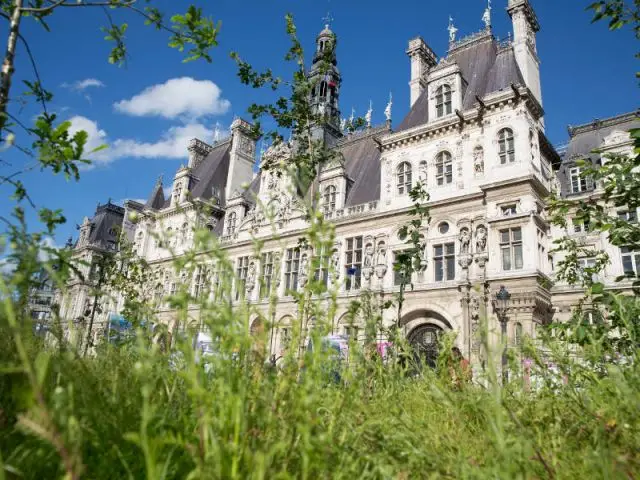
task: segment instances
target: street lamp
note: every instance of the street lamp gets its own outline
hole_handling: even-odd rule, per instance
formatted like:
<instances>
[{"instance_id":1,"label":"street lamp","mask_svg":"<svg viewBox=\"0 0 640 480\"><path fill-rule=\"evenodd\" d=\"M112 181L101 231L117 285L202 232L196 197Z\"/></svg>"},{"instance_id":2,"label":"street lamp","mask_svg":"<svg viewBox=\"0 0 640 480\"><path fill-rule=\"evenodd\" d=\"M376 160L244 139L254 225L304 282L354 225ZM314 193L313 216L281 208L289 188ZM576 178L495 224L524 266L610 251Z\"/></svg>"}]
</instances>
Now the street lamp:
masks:
<instances>
[{"instance_id":1,"label":"street lamp","mask_svg":"<svg viewBox=\"0 0 640 480\"><path fill-rule=\"evenodd\" d=\"M502 357L501 361L502 367L502 372L503 386L508 380L507 360L506 337L506 331L508 318L507 314L510 307L510 303L511 295L503 284L495 295L493 301L493 307L498 317L501 327L501 339L503 346Z\"/></svg>"}]
</instances>

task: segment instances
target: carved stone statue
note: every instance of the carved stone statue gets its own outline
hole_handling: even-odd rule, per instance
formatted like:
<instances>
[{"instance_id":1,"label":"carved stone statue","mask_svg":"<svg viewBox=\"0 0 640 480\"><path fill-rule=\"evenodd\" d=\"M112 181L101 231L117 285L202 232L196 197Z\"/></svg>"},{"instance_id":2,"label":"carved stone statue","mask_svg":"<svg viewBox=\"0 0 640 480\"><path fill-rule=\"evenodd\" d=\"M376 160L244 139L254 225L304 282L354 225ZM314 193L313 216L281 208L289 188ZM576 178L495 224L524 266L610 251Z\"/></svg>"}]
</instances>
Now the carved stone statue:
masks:
<instances>
[{"instance_id":1,"label":"carved stone statue","mask_svg":"<svg viewBox=\"0 0 640 480\"><path fill-rule=\"evenodd\" d=\"M448 30L449 34L449 40L450 42L454 42L456 37L456 34L458 30L454 25L453 23L453 19L450 15L449 22Z\"/></svg>"},{"instance_id":2,"label":"carved stone statue","mask_svg":"<svg viewBox=\"0 0 640 480\"><path fill-rule=\"evenodd\" d=\"M424 185L426 185L427 181L427 162L423 160L423 161L420 162L418 172L418 180Z\"/></svg>"},{"instance_id":3,"label":"carved stone statue","mask_svg":"<svg viewBox=\"0 0 640 480\"><path fill-rule=\"evenodd\" d=\"M309 264L308 260L308 256L305 254L303 254L301 260L299 271L299 276L302 277L308 277Z\"/></svg>"},{"instance_id":4,"label":"carved stone statue","mask_svg":"<svg viewBox=\"0 0 640 480\"><path fill-rule=\"evenodd\" d=\"M334 279L336 279L340 278L340 255L338 249L334 249L331 260L333 269L333 273Z\"/></svg>"},{"instance_id":5,"label":"carved stone statue","mask_svg":"<svg viewBox=\"0 0 640 480\"><path fill-rule=\"evenodd\" d=\"M367 268L373 267L373 263L374 249L372 244L368 243L365 248L364 263L364 267Z\"/></svg>"},{"instance_id":6,"label":"carved stone statue","mask_svg":"<svg viewBox=\"0 0 640 480\"><path fill-rule=\"evenodd\" d=\"M484 252L486 250L487 240L487 231L485 225L479 225L476 229L476 251L480 252Z\"/></svg>"},{"instance_id":7,"label":"carved stone statue","mask_svg":"<svg viewBox=\"0 0 640 480\"><path fill-rule=\"evenodd\" d=\"M469 229L465 227L461 229L459 236L460 248L460 253L464 254L469 253L469 247L471 239L471 235Z\"/></svg>"},{"instance_id":8,"label":"carved stone statue","mask_svg":"<svg viewBox=\"0 0 640 480\"><path fill-rule=\"evenodd\" d=\"M480 174L484 173L484 153L482 147L477 146L474 150L473 154L474 168L474 174Z\"/></svg>"},{"instance_id":9,"label":"carved stone statue","mask_svg":"<svg viewBox=\"0 0 640 480\"><path fill-rule=\"evenodd\" d=\"M245 286L247 292L248 292L252 291L255 285L256 277L256 267L254 262L251 262L248 267L247 276Z\"/></svg>"}]
</instances>

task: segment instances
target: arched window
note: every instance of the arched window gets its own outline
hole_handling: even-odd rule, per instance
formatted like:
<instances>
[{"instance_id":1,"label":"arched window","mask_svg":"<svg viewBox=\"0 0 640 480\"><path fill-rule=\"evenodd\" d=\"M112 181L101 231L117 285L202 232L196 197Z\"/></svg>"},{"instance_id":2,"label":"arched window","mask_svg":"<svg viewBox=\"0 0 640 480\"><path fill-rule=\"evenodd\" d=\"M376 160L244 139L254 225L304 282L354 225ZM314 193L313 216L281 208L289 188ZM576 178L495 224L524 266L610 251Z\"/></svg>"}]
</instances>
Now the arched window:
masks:
<instances>
[{"instance_id":1,"label":"arched window","mask_svg":"<svg viewBox=\"0 0 640 480\"><path fill-rule=\"evenodd\" d=\"M324 81L323 80L320 84L320 96L323 100L326 97L327 93L327 83Z\"/></svg>"},{"instance_id":2,"label":"arched window","mask_svg":"<svg viewBox=\"0 0 640 480\"><path fill-rule=\"evenodd\" d=\"M498 134L498 139L500 162L502 164L512 163L515 162L515 154L514 137L513 132L510 128L505 128L500 130Z\"/></svg>"},{"instance_id":3,"label":"arched window","mask_svg":"<svg viewBox=\"0 0 640 480\"><path fill-rule=\"evenodd\" d=\"M446 151L443 151L438 154L436 158L436 179L439 186L452 183L452 157L450 153Z\"/></svg>"},{"instance_id":4,"label":"arched window","mask_svg":"<svg viewBox=\"0 0 640 480\"><path fill-rule=\"evenodd\" d=\"M331 212L335 210L336 206L336 200L337 192L335 185L329 185L324 189L323 204L325 212Z\"/></svg>"},{"instance_id":5,"label":"arched window","mask_svg":"<svg viewBox=\"0 0 640 480\"><path fill-rule=\"evenodd\" d=\"M179 203L182 191L182 186L180 183L176 185L173 193L174 203L175 204Z\"/></svg>"},{"instance_id":6,"label":"arched window","mask_svg":"<svg viewBox=\"0 0 640 480\"><path fill-rule=\"evenodd\" d=\"M399 195L403 195L407 193L411 190L412 184L412 171L411 164L407 162L403 162L398 165L397 170L397 187Z\"/></svg>"},{"instance_id":7,"label":"arched window","mask_svg":"<svg viewBox=\"0 0 640 480\"><path fill-rule=\"evenodd\" d=\"M227 235L231 235L235 233L236 227L237 216L235 212L231 212L228 216L227 221Z\"/></svg>"},{"instance_id":8,"label":"arched window","mask_svg":"<svg viewBox=\"0 0 640 480\"><path fill-rule=\"evenodd\" d=\"M437 89L436 94L436 114L437 118L439 118L452 113L452 96L451 87L448 85L442 85Z\"/></svg>"}]
</instances>

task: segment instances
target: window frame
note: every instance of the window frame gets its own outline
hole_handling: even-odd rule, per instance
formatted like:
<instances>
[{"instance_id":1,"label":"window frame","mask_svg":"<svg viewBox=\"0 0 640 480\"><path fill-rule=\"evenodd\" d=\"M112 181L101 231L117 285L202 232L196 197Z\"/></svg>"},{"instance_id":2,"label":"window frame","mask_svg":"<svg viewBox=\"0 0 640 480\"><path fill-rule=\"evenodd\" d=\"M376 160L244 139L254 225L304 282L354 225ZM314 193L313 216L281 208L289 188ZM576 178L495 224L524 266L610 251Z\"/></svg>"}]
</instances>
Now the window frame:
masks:
<instances>
[{"instance_id":1,"label":"window frame","mask_svg":"<svg viewBox=\"0 0 640 480\"><path fill-rule=\"evenodd\" d=\"M456 273L455 262L456 258L455 251L455 242L446 242L444 243L434 244L432 248L433 249L434 271L434 282L441 282L454 281L456 277Z\"/></svg>"},{"instance_id":2,"label":"window frame","mask_svg":"<svg viewBox=\"0 0 640 480\"><path fill-rule=\"evenodd\" d=\"M286 249L285 260L285 267L284 271L285 279L285 292L289 294L298 290L299 282L299 273L301 257L301 251L299 247L294 247Z\"/></svg>"},{"instance_id":3,"label":"window frame","mask_svg":"<svg viewBox=\"0 0 640 480\"><path fill-rule=\"evenodd\" d=\"M235 299L238 300L244 295L248 273L248 270L250 262L250 256L243 256L238 258L236 264L236 292Z\"/></svg>"},{"instance_id":4,"label":"window frame","mask_svg":"<svg viewBox=\"0 0 640 480\"><path fill-rule=\"evenodd\" d=\"M515 138L513 130L508 127L504 127L498 133L498 152L501 165L505 165L515 163L516 158L515 151Z\"/></svg>"},{"instance_id":5,"label":"window frame","mask_svg":"<svg viewBox=\"0 0 640 480\"><path fill-rule=\"evenodd\" d=\"M327 185L323 191L323 208L325 213L332 212L336 210L337 188L335 185Z\"/></svg>"},{"instance_id":6,"label":"window frame","mask_svg":"<svg viewBox=\"0 0 640 480\"><path fill-rule=\"evenodd\" d=\"M438 186L448 185L453 183L453 158L451 153L447 150L443 150L436 155L436 182Z\"/></svg>"},{"instance_id":7,"label":"window frame","mask_svg":"<svg viewBox=\"0 0 640 480\"><path fill-rule=\"evenodd\" d=\"M588 192L593 190L594 188L593 182L591 178L587 176L582 176L583 167L576 165L569 168L569 175L568 175L570 186L570 190L572 194L576 194Z\"/></svg>"},{"instance_id":8,"label":"window frame","mask_svg":"<svg viewBox=\"0 0 640 480\"><path fill-rule=\"evenodd\" d=\"M235 234L237 221L237 214L235 211L231 211L227 219L227 235L231 235Z\"/></svg>"},{"instance_id":9,"label":"window frame","mask_svg":"<svg viewBox=\"0 0 640 480\"><path fill-rule=\"evenodd\" d=\"M273 284L274 276L277 269L274 270L276 256L274 251L262 253L260 264L260 277L259 298L262 299L268 298L271 293L271 288Z\"/></svg>"},{"instance_id":10,"label":"window frame","mask_svg":"<svg viewBox=\"0 0 640 480\"><path fill-rule=\"evenodd\" d=\"M345 239L344 265L345 277L345 291L349 292L361 290L362 284L361 280L364 246L364 236L356 236ZM355 272L353 275L349 275L349 270L355 268Z\"/></svg>"},{"instance_id":11,"label":"window frame","mask_svg":"<svg viewBox=\"0 0 640 480\"><path fill-rule=\"evenodd\" d=\"M519 227L511 227L499 230L498 234L499 236L500 254L502 271L509 271L522 270L524 267L524 253L523 244L522 227L518 226ZM506 266L505 261L505 252L508 251L509 266ZM519 256L520 264L518 267L518 249L520 254ZM519 238L516 238L515 232L519 232ZM508 242L504 236L506 232L508 235Z\"/></svg>"},{"instance_id":12,"label":"window frame","mask_svg":"<svg viewBox=\"0 0 640 480\"><path fill-rule=\"evenodd\" d=\"M453 113L452 102L452 89L449 84L445 84L438 87L436 91L436 118L442 118Z\"/></svg>"},{"instance_id":13,"label":"window frame","mask_svg":"<svg viewBox=\"0 0 640 480\"><path fill-rule=\"evenodd\" d=\"M408 194L412 187L412 181L413 177L412 166L410 162L406 161L402 161L396 168L396 180L397 192L400 196Z\"/></svg>"},{"instance_id":14,"label":"window frame","mask_svg":"<svg viewBox=\"0 0 640 480\"><path fill-rule=\"evenodd\" d=\"M626 276L634 276L636 277L640 275L640 250L632 250L628 247L624 247L619 247L620 249L621 258L623 273ZM625 268L625 263L627 263L630 262L632 268L629 270Z\"/></svg>"}]
</instances>

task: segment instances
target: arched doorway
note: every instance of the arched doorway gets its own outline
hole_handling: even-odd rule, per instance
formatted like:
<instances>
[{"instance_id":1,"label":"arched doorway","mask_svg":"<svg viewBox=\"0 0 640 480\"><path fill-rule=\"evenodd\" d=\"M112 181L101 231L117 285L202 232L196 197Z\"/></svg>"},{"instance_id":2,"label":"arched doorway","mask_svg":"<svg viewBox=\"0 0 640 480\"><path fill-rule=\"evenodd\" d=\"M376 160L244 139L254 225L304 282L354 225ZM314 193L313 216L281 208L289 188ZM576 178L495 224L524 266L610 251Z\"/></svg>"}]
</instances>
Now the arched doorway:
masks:
<instances>
[{"instance_id":1,"label":"arched doorway","mask_svg":"<svg viewBox=\"0 0 640 480\"><path fill-rule=\"evenodd\" d=\"M414 351L414 357L418 366L427 365L432 368L435 368L439 351L439 338L443 331L439 326L428 323L415 327L409 334L407 339Z\"/></svg>"}]
</instances>

